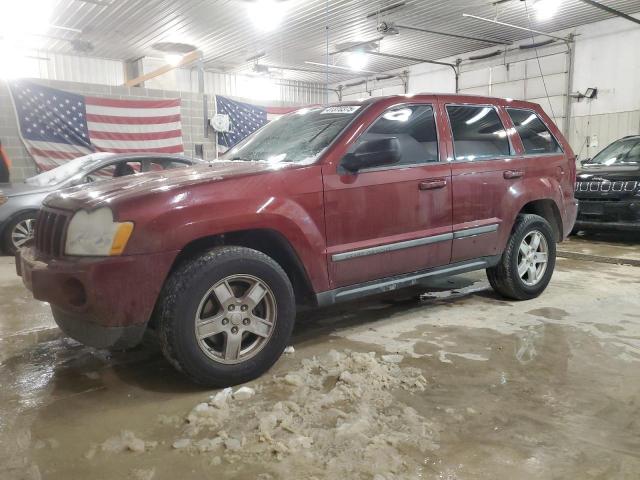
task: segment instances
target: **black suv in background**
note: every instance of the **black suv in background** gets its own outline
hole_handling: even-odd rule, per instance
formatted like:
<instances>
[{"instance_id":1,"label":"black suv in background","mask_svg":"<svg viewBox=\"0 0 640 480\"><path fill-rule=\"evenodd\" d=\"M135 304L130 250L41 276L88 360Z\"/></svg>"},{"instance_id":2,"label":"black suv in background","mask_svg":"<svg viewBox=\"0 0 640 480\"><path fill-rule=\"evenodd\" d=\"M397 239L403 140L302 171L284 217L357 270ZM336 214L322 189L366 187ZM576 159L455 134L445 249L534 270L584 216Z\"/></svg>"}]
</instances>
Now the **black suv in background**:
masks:
<instances>
[{"instance_id":1,"label":"black suv in background","mask_svg":"<svg viewBox=\"0 0 640 480\"><path fill-rule=\"evenodd\" d=\"M573 231L586 230L633 230L640 231L640 135L625 137L612 143L594 157L583 162L577 176L575 195L579 202L578 217Z\"/></svg>"}]
</instances>

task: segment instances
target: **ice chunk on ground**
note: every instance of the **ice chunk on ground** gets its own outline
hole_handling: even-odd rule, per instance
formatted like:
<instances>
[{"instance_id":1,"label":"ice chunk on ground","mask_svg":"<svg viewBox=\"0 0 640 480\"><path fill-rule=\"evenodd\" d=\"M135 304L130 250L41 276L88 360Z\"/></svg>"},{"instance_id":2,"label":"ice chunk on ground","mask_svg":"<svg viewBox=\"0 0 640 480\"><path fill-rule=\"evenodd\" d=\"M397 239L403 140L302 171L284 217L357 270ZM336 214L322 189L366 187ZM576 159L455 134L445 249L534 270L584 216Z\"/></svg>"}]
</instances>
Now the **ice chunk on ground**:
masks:
<instances>
[{"instance_id":1,"label":"ice chunk on ground","mask_svg":"<svg viewBox=\"0 0 640 480\"><path fill-rule=\"evenodd\" d=\"M390 363L397 364L401 363L404 358L404 356L403 355L395 354L389 354L387 355L382 355L381 357L384 362Z\"/></svg>"},{"instance_id":2,"label":"ice chunk on ground","mask_svg":"<svg viewBox=\"0 0 640 480\"><path fill-rule=\"evenodd\" d=\"M224 408L226 405L228 400L232 394L232 388L228 387L218 392L213 396L210 397L209 403L214 406L218 408Z\"/></svg>"},{"instance_id":3,"label":"ice chunk on ground","mask_svg":"<svg viewBox=\"0 0 640 480\"><path fill-rule=\"evenodd\" d=\"M122 430L119 435L111 437L104 441L101 445L101 450L110 453L121 453L125 451L130 451L138 453L142 453L146 450L151 450L157 446L157 442L147 442L139 438L132 432L127 430Z\"/></svg>"},{"instance_id":4,"label":"ice chunk on ground","mask_svg":"<svg viewBox=\"0 0 640 480\"><path fill-rule=\"evenodd\" d=\"M419 368L401 366L404 356L397 354L380 356L373 352L332 351L321 356L302 359L299 367L283 376L265 377L259 380L261 394L249 403L228 401L230 396L243 398L242 387L234 393L222 391L210 398L208 406L196 405L188 415L182 435L190 454L215 454L210 462L234 464L239 476L268 464L272 478L350 478L355 470L364 478L405 479L421 468L422 459L435 454L438 448L440 426L436 425L403 402L406 395L399 391L416 392L424 391L428 384ZM407 451L419 452L413 458L406 456Z\"/></svg>"},{"instance_id":5,"label":"ice chunk on ground","mask_svg":"<svg viewBox=\"0 0 640 480\"><path fill-rule=\"evenodd\" d=\"M188 438L182 438L173 442L172 447L175 449L182 449L187 448L192 445L192 440Z\"/></svg>"},{"instance_id":6,"label":"ice chunk on ground","mask_svg":"<svg viewBox=\"0 0 640 480\"><path fill-rule=\"evenodd\" d=\"M246 400L250 398L255 395L255 391L254 389L249 387L244 386L242 387L241 387L233 393L233 398L236 400Z\"/></svg>"}]
</instances>

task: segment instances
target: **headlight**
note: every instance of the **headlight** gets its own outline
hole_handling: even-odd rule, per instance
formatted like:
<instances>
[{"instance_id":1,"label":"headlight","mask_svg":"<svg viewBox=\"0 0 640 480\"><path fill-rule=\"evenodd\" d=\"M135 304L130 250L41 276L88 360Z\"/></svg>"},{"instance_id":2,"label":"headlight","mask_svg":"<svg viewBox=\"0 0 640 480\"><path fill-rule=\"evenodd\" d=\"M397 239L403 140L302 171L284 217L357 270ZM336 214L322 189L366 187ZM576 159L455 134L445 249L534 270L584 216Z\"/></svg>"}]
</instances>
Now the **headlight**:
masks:
<instances>
[{"instance_id":1,"label":"headlight","mask_svg":"<svg viewBox=\"0 0 640 480\"><path fill-rule=\"evenodd\" d=\"M120 255L124 250L133 229L133 222L114 222L112 212L109 208L105 207L91 212L81 210L75 213L69 224L66 237L65 252L68 255L91 256L99 256Z\"/></svg>"}]
</instances>

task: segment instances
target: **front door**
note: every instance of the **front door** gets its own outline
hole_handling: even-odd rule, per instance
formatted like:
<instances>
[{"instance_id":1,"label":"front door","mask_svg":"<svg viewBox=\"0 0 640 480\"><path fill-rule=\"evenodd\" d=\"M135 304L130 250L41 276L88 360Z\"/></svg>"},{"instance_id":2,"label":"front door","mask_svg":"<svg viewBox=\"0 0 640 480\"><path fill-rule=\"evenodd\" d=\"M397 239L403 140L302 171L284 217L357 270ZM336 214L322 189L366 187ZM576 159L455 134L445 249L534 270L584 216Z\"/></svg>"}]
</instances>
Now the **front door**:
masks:
<instances>
[{"instance_id":1,"label":"front door","mask_svg":"<svg viewBox=\"0 0 640 480\"><path fill-rule=\"evenodd\" d=\"M446 104L445 109L449 121L451 141L449 145L451 152L453 211L453 230L452 263L485 256L492 256L500 253L500 238L505 238L505 229L511 229L510 214L513 208L509 200L514 197L509 191L525 174L525 161L522 157L516 156L510 140L513 133L505 127L496 106L467 104L461 105Z\"/></svg>"},{"instance_id":2,"label":"front door","mask_svg":"<svg viewBox=\"0 0 640 480\"><path fill-rule=\"evenodd\" d=\"M400 145L400 161L395 164L360 170L355 173L346 172L339 166L326 166L333 171L324 171L327 250L331 286L335 288L414 271L449 263L451 250L451 179L450 166L444 161L446 155L439 146L434 111L432 104L394 106L382 114L354 144L353 149L372 139L391 137L397 138Z\"/></svg>"}]
</instances>

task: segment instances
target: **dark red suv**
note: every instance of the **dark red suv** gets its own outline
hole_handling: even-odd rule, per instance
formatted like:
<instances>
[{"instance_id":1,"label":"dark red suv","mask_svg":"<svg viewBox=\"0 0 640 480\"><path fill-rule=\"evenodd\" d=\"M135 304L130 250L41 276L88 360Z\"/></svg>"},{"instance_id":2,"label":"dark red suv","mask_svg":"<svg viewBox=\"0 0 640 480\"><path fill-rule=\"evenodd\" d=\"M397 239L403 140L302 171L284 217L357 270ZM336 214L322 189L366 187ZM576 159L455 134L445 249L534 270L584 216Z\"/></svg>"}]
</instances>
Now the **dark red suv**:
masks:
<instances>
[{"instance_id":1,"label":"dark red suv","mask_svg":"<svg viewBox=\"0 0 640 480\"><path fill-rule=\"evenodd\" d=\"M519 101L456 95L418 95L389 97L322 107L304 108L268 124L209 166L151 173L63 191L48 197L37 221L35 244L17 253L17 271L36 298L50 303L55 320L64 332L90 346L124 348L138 344L148 326L156 330L168 360L195 381L208 385L228 385L247 381L266 371L278 359L290 338L298 305L321 306L416 284L434 277L485 269L493 289L509 299L529 299L543 292L554 270L556 246L571 231L576 217L574 153L559 131L538 105Z\"/></svg>"}]
</instances>

